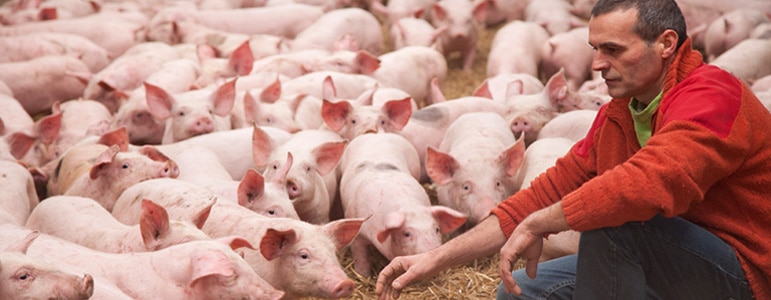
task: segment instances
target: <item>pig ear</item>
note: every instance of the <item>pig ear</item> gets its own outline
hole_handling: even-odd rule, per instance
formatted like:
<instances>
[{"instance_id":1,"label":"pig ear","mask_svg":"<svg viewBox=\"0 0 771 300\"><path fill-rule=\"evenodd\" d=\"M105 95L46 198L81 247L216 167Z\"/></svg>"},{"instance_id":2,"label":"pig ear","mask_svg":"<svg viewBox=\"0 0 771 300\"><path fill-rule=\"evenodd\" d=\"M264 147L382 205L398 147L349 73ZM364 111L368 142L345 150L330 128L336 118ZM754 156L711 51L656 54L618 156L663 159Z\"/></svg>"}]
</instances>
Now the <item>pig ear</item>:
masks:
<instances>
[{"instance_id":1,"label":"pig ear","mask_svg":"<svg viewBox=\"0 0 771 300\"><path fill-rule=\"evenodd\" d=\"M49 145L55 142L59 135L61 127L62 117L63 116L61 112L44 117L41 119L36 126L36 132L40 137L42 144Z\"/></svg>"},{"instance_id":2,"label":"pig ear","mask_svg":"<svg viewBox=\"0 0 771 300\"><path fill-rule=\"evenodd\" d=\"M499 157L499 161L502 162L505 169L506 174L509 176L514 176L517 172L521 166L524 158L525 146L524 132L517 141L511 146L504 151Z\"/></svg>"},{"instance_id":3,"label":"pig ear","mask_svg":"<svg viewBox=\"0 0 771 300\"><path fill-rule=\"evenodd\" d=\"M206 252L201 252L191 255L190 259L191 265L191 281L189 285L193 289L201 280L210 276L218 276L227 277L234 276L235 272L232 264L227 256L223 253L219 251L204 251Z\"/></svg>"},{"instance_id":4,"label":"pig ear","mask_svg":"<svg viewBox=\"0 0 771 300\"><path fill-rule=\"evenodd\" d=\"M337 94L335 85L333 80L331 76L326 76L323 81L322 86L322 98L325 99L333 99L337 97Z\"/></svg>"},{"instance_id":5,"label":"pig ear","mask_svg":"<svg viewBox=\"0 0 771 300\"><path fill-rule=\"evenodd\" d=\"M275 148L272 140L270 136L256 124L253 125L252 144L252 152L253 160L256 166L261 169L265 167L268 162L268 158L270 154Z\"/></svg>"},{"instance_id":6,"label":"pig ear","mask_svg":"<svg viewBox=\"0 0 771 300\"><path fill-rule=\"evenodd\" d=\"M202 229L210 214L211 210L215 203L216 203L217 199L218 198L214 197L209 205L207 205L196 214L193 217L191 221L198 229Z\"/></svg>"},{"instance_id":7,"label":"pig ear","mask_svg":"<svg viewBox=\"0 0 771 300\"><path fill-rule=\"evenodd\" d=\"M466 221L467 217L463 214L453 209L447 207L441 206L432 206L430 209L432 215L437 222L439 226L440 232L444 234L452 232L456 230L462 226Z\"/></svg>"},{"instance_id":8,"label":"pig ear","mask_svg":"<svg viewBox=\"0 0 771 300\"><path fill-rule=\"evenodd\" d=\"M246 173L239 183L238 188L238 201L239 205L249 208L253 206L254 202L262 198L264 194L264 177L253 169L248 169Z\"/></svg>"},{"instance_id":9,"label":"pig ear","mask_svg":"<svg viewBox=\"0 0 771 300\"><path fill-rule=\"evenodd\" d=\"M119 147L116 145L111 146L99 155L96 162L92 167L89 174L92 180L98 178L112 162L119 151Z\"/></svg>"},{"instance_id":10,"label":"pig ear","mask_svg":"<svg viewBox=\"0 0 771 300\"><path fill-rule=\"evenodd\" d=\"M491 93L489 89L489 84L488 80L484 80L484 82L473 92L473 96L489 98L491 99L493 98Z\"/></svg>"},{"instance_id":11,"label":"pig ear","mask_svg":"<svg viewBox=\"0 0 771 300\"><path fill-rule=\"evenodd\" d=\"M336 220L326 224L323 227L324 232L329 235L335 244L337 252L341 250L352 242L354 238L358 235L361 226L369 217L365 218L352 218Z\"/></svg>"},{"instance_id":12,"label":"pig ear","mask_svg":"<svg viewBox=\"0 0 771 300\"><path fill-rule=\"evenodd\" d=\"M261 103L256 99L247 91L244 95L243 101L244 107L244 114L247 122L255 123L258 118Z\"/></svg>"},{"instance_id":13,"label":"pig ear","mask_svg":"<svg viewBox=\"0 0 771 300\"><path fill-rule=\"evenodd\" d=\"M293 163L293 156L291 152L287 152L287 158L284 164L282 164L280 169L276 171L271 180L273 182L283 184L286 182L286 177Z\"/></svg>"},{"instance_id":14,"label":"pig ear","mask_svg":"<svg viewBox=\"0 0 771 300\"><path fill-rule=\"evenodd\" d=\"M325 99L323 101L321 110L322 118L327 125L334 131L336 132L340 131L347 122L347 118L353 110L353 106L351 105L349 101L345 100L337 102L331 102Z\"/></svg>"},{"instance_id":15,"label":"pig ear","mask_svg":"<svg viewBox=\"0 0 771 300\"><path fill-rule=\"evenodd\" d=\"M169 223L169 217L167 211L161 206L148 199L143 199L141 203L141 213L139 225L144 244L147 250L152 251L157 250L157 243L161 237L167 234L170 230Z\"/></svg>"},{"instance_id":16,"label":"pig ear","mask_svg":"<svg viewBox=\"0 0 771 300\"><path fill-rule=\"evenodd\" d=\"M270 103L275 103L280 97L282 92L282 88L280 80L277 77L276 80L265 88L263 90L260 94L260 101Z\"/></svg>"},{"instance_id":17,"label":"pig ear","mask_svg":"<svg viewBox=\"0 0 771 300\"><path fill-rule=\"evenodd\" d=\"M250 73L255 59L248 40L238 46L230 56L228 63L228 68L234 71L236 75L242 76L247 75Z\"/></svg>"},{"instance_id":18,"label":"pig ear","mask_svg":"<svg viewBox=\"0 0 771 300\"><path fill-rule=\"evenodd\" d=\"M265 233L260 244L260 253L269 261L277 257L291 245L297 242L296 232L291 229L284 231L280 231L269 227Z\"/></svg>"},{"instance_id":19,"label":"pig ear","mask_svg":"<svg viewBox=\"0 0 771 300\"><path fill-rule=\"evenodd\" d=\"M159 120L165 120L171 117L171 110L176 100L163 89L150 83L144 82L144 85L146 93L146 100L150 114L155 118Z\"/></svg>"},{"instance_id":20,"label":"pig ear","mask_svg":"<svg viewBox=\"0 0 771 300\"><path fill-rule=\"evenodd\" d=\"M371 74L377 70L380 66L380 59L376 56L372 54L365 50L359 50L355 58L356 63L360 66L360 73L366 75Z\"/></svg>"},{"instance_id":21,"label":"pig ear","mask_svg":"<svg viewBox=\"0 0 771 300\"><path fill-rule=\"evenodd\" d=\"M366 90L361 94L357 97L359 98L353 101L359 105L366 106L371 106L373 102L373 98L375 93L378 89L378 84L376 83L373 87Z\"/></svg>"},{"instance_id":22,"label":"pig ear","mask_svg":"<svg viewBox=\"0 0 771 300\"><path fill-rule=\"evenodd\" d=\"M435 19L436 17L438 21L443 21L447 18L447 14L446 11L440 4L436 3L435 2L432 6Z\"/></svg>"},{"instance_id":23,"label":"pig ear","mask_svg":"<svg viewBox=\"0 0 771 300\"><path fill-rule=\"evenodd\" d=\"M213 103L214 107L214 113L219 116L223 117L228 115L232 110L235 104L236 92L235 87L236 79L229 81L219 87L212 96Z\"/></svg>"},{"instance_id":24,"label":"pig ear","mask_svg":"<svg viewBox=\"0 0 771 300\"><path fill-rule=\"evenodd\" d=\"M434 182L439 185L447 184L451 180L453 175L460 167L458 163L450 154L439 151L430 146L428 146L426 154L426 161L425 163L427 174L431 179Z\"/></svg>"},{"instance_id":25,"label":"pig ear","mask_svg":"<svg viewBox=\"0 0 771 300\"><path fill-rule=\"evenodd\" d=\"M564 68L560 68L560 70L551 77L547 82L545 86L544 91L547 95L551 103L554 108L558 108L560 103L567 98L568 94L567 80L565 76Z\"/></svg>"},{"instance_id":26,"label":"pig ear","mask_svg":"<svg viewBox=\"0 0 771 300\"><path fill-rule=\"evenodd\" d=\"M26 254L28 248L35 239L40 236L40 231L34 230L29 233L26 237L12 244L7 248L6 248L4 252L19 252L23 254Z\"/></svg>"},{"instance_id":27,"label":"pig ear","mask_svg":"<svg viewBox=\"0 0 771 300\"><path fill-rule=\"evenodd\" d=\"M506 91L506 99L512 99L519 95L522 95L524 91L524 85L523 81L519 79L516 79L508 83Z\"/></svg>"},{"instance_id":28,"label":"pig ear","mask_svg":"<svg viewBox=\"0 0 771 300\"><path fill-rule=\"evenodd\" d=\"M238 236L230 236L226 237L221 237L214 240L223 243L228 246L233 250L236 250L242 248L255 249L251 244L249 241L242 237Z\"/></svg>"},{"instance_id":29,"label":"pig ear","mask_svg":"<svg viewBox=\"0 0 771 300\"><path fill-rule=\"evenodd\" d=\"M164 154L159 150L159 149L154 146L150 145L145 145L140 148L138 152L141 154L146 156L150 158L151 160L161 162L166 162L170 160L171 159Z\"/></svg>"},{"instance_id":30,"label":"pig ear","mask_svg":"<svg viewBox=\"0 0 771 300\"><path fill-rule=\"evenodd\" d=\"M99 137L98 143L104 145L108 146L117 145L122 153L128 151L129 142L128 137L127 131L125 127L120 127L120 128L107 132Z\"/></svg>"},{"instance_id":31,"label":"pig ear","mask_svg":"<svg viewBox=\"0 0 771 300\"><path fill-rule=\"evenodd\" d=\"M37 139L22 132L16 132L11 136L9 144L10 144L10 151L13 157L17 159L21 159L24 157L34 144Z\"/></svg>"},{"instance_id":32,"label":"pig ear","mask_svg":"<svg viewBox=\"0 0 771 300\"><path fill-rule=\"evenodd\" d=\"M389 120L391 120L395 130L400 131L404 128L410 119L412 112L412 97L407 97L400 100L394 100L386 102L382 108L383 112L387 115Z\"/></svg>"},{"instance_id":33,"label":"pig ear","mask_svg":"<svg viewBox=\"0 0 771 300\"><path fill-rule=\"evenodd\" d=\"M486 18L489 4L490 0L483 0L474 5L473 9L472 14L477 22L484 22Z\"/></svg>"},{"instance_id":34,"label":"pig ear","mask_svg":"<svg viewBox=\"0 0 771 300\"><path fill-rule=\"evenodd\" d=\"M317 169L318 173L323 176L334 170L341 158L345 148L347 141L343 141L331 142L324 143L314 148L312 152L316 159Z\"/></svg>"},{"instance_id":35,"label":"pig ear","mask_svg":"<svg viewBox=\"0 0 771 300\"><path fill-rule=\"evenodd\" d=\"M386 241L388 237L392 235L394 231L398 229L403 227L406 220L405 215L401 212L391 212L386 215L385 220L385 228L377 233L377 238L378 242L382 243Z\"/></svg>"}]
</instances>

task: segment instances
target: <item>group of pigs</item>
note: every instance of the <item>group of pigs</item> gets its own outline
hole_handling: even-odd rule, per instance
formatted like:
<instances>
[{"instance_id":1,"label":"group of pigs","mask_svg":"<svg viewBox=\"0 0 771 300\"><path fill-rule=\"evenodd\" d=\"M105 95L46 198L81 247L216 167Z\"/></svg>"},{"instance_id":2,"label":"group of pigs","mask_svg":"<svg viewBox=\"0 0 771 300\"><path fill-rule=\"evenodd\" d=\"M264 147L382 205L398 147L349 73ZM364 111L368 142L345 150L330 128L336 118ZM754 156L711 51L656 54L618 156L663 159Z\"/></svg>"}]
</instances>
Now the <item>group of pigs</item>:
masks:
<instances>
[{"instance_id":1,"label":"group of pigs","mask_svg":"<svg viewBox=\"0 0 771 300\"><path fill-rule=\"evenodd\" d=\"M342 298L351 296L355 284L341 268L338 253L349 246L356 273L373 276L370 251L374 248L387 259L427 251L482 220L503 199L527 185L586 134L600 106L610 100L601 78L591 71L592 50L587 44L587 21L593 0L392 0L388 1L294 0L10 0L0 7L0 186L0 298L113 299L245 299ZM771 106L771 3L762 0L714 1L679 0L695 46L705 53L705 60L735 73ZM442 92L448 73L448 59L460 59L459 68L471 69L476 59L478 31L485 27L497 27L486 65L486 79L469 95L447 100ZM576 252L578 234L569 232L549 238L542 260ZM435 202L426 190L435 190Z\"/></svg>"}]
</instances>

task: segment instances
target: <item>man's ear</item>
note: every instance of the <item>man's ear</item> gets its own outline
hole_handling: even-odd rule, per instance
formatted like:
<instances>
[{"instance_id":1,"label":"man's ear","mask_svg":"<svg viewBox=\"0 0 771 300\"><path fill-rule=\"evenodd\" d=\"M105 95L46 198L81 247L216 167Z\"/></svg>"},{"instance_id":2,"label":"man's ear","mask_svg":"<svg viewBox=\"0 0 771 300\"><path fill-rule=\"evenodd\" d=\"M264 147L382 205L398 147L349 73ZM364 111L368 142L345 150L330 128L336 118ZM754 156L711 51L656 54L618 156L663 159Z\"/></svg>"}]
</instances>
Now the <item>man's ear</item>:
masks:
<instances>
[{"instance_id":1,"label":"man's ear","mask_svg":"<svg viewBox=\"0 0 771 300\"><path fill-rule=\"evenodd\" d=\"M677 49L677 45L679 36L674 30L666 29L660 36L656 43L659 48L662 58L668 58L672 56L676 53Z\"/></svg>"}]
</instances>

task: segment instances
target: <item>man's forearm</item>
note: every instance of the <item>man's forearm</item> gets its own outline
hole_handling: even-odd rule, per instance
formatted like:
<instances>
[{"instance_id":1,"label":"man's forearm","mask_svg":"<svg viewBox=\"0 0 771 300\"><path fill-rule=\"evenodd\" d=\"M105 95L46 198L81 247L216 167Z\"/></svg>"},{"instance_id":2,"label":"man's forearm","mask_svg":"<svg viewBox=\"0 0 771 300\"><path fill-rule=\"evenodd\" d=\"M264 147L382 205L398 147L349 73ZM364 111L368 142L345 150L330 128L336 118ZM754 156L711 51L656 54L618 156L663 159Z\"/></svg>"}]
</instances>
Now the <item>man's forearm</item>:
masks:
<instances>
[{"instance_id":1,"label":"man's forearm","mask_svg":"<svg viewBox=\"0 0 771 300\"><path fill-rule=\"evenodd\" d=\"M466 232L450 240L440 247L432 251L438 263L442 265L442 269L469 262L475 259L493 255L499 251L506 241L506 237L500 229L498 217L491 215Z\"/></svg>"}]
</instances>

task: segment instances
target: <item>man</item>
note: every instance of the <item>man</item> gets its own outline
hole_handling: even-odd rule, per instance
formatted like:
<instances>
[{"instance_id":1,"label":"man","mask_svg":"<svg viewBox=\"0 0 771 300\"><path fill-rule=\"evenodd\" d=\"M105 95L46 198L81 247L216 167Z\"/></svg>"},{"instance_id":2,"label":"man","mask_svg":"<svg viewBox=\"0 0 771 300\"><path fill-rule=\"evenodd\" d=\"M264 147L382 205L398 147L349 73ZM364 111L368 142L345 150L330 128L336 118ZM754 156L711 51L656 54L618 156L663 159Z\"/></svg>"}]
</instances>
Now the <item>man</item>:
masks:
<instances>
[{"instance_id":1,"label":"man","mask_svg":"<svg viewBox=\"0 0 771 300\"><path fill-rule=\"evenodd\" d=\"M500 251L501 298L546 299L745 299L771 299L771 115L741 81L717 67L706 65L687 37L684 19L674 0L600 0L593 9L589 25L589 43L595 50L592 69L601 72L613 101L602 107L588 135L551 168L532 182L531 187L509 197L479 225L428 253L396 258L381 271L375 291L383 298L399 295L402 288L416 280L429 278L443 269ZM537 264L545 236L570 229L582 232L578 253ZM527 260L525 269L511 273L511 265L522 257Z\"/></svg>"}]
</instances>

